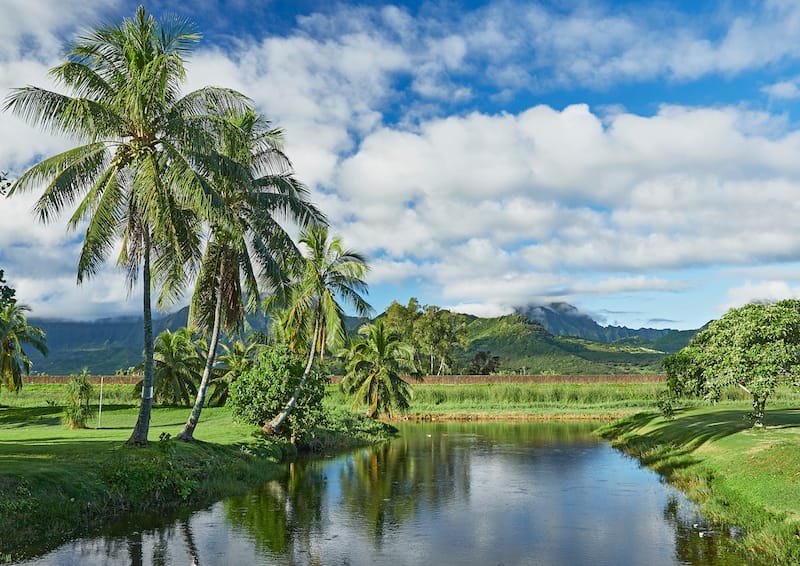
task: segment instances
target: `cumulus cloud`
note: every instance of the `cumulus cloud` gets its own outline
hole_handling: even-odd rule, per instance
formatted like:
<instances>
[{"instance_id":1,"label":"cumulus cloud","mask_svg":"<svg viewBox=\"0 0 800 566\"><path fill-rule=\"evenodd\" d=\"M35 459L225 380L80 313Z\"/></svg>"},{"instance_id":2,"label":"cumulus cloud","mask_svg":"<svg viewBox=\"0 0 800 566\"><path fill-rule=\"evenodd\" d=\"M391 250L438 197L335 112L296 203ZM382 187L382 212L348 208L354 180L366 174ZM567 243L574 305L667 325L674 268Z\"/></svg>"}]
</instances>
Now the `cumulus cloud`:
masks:
<instances>
[{"instance_id":1,"label":"cumulus cloud","mask_svg":"<svg viewBox=\"0 0 800 566\"><path fill-rule=\"evenodd\" d=\"M531 103L530 94L682 81L718 74L731 75L799 58L794 38L800 22L800 7L775 1L740 12L713 12L714 27L668 6L634 6L622 13L611 4L579 3L569 9L501 0L465 13L430 4L420 9L339 5L297 16L295 27L271 34L230 34L224 43L203 43L190 60L188 90L209 84L236 88L251 96L259 109L286 131L287 151L298 173L345 242L375 257L369 280L376 284L415 281L438 290L438 299L473 312L505 312L513 305L603 295L668 292L687 288L683 271L696 266L747 266L793 261L800 253L800 239L794 227L800 206L800 135L784 116L753 109L751 104L661 105L648 114L627 112L622 105L598 108L582 103L564 105ZM61 42L84 23L129 7L121 2L85 2L73 10L56 9L56 0L33 3L11 0L4 5L14 22L0 33L0 89L31 83L47 87L46 70L59 62ZM58 225L38 226L27 216L31 199L0 200L0 258L10 277L29 285L38 305L57 304L77 242ZM44 136L5 113L0 114L0 168L17 173L38 158L67 148L75 141ZM775 99L797 96L796 79L764 81L763 93ZM41 281L24 260L25 249L38 249L51 281ZM97 286L97 311L120 297L125 285Z\"/></svg>"},{"instance_id":2,"label":"cumulus cloud","mask_svg":"<svg viewBox=\"0 0 800 566\"><path fill-rule=\"evenodd\" d=\"M800 286L794 286L786 281L746 281L743 285L729 289L727 293L727 302L723 304L719 310L719 314L723 314L732 308L740 307L750 303L772 303L785 299L800 298Z\"/></svg>"}]
</instances>

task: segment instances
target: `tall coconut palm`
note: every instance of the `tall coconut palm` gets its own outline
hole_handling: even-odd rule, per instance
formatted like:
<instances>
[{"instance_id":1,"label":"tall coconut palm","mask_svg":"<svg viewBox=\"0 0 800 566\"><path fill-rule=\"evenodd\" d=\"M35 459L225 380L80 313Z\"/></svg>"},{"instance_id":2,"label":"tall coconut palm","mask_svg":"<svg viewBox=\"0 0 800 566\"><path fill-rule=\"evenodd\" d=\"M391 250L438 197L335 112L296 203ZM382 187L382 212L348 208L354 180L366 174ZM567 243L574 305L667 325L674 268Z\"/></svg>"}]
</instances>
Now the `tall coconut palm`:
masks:
<instances>
[{"instance_id":1,"label":"tall coconut palm","mask_svg":"<svg viewBox=\"0 0 800 566\"><path fill-rule=\"evenodd\" d=\"M31 309L26 305L12 301L4 306L0 307L0 382L11 391L17 391L22 388L22 373L29 374L32 364L22 345L29 345L45 355L48 353L46 342L45 332L40 328L28 325L25 313Z\"/></svg>"},{"instance_id":2,"label":"tall coconut palm","mask_svg":"<svg viewBox=\"0 0 800 566\"><path fill-rule=\"evenodd\" d=\"M285 263L300 254L291 238L277 220L284 219L301 226L324 221L324 216L309 202L307 189L292 176L291 165L282 150L282 133L252 111L228 117L240 135L220 139L219 153L211 157L216 161L211 178L226 206L233 213L233 222L212 222L210 240L207 246L192 301L190 317L194 324L210 334L205 366L193 409L178 438L188 441L192 439L204 405L215 359L221 329L229 333L240 330L244 322L244 312L256 310L260 302L259 284L271 289L278 289L286 285Z\"/></svg>"},{"instance_id":3,"label":"tall coconut palm","mask_svg":"<svg viewBox=\"0 0 800 566\"><path fill-rule=\"evenodd\" d=\"M336 348L342 345L345 339L344 310L340 301L350 304L359 316L367 316L372 309L362 295L367 292L367 286L363 279L369 269L365 257L354 251L344 248L340 237L329 237L327 226L310 226L302 232L299 241L304 250L304 259L295 265L295 278L290 286L287 307L281 317L282 333L289 343L291 349L297 351L307 344L307 362L299 384L283 410L264 426L264 430L269 433L277 432L290 414L298 400L299 395L310 374L316 354L323 360L325 347Z\"/></svg>"},{"instance_id":4,"label":"tall coconut palm","mask_svg":"<svg viewBox=\"0 0 800 566\"><path fill-rule=\"evenodd\" d=\"M73 230L86 223L85 236L78 264L78 283L96 274L119 236L123 239L118 264L125 269L132 288L138 280L140 267L143 288L144 382L139 415L128 444L147 445L153 390L153 347L151 288L160 283L159 305L175 299L181 292L202 252L198 222L223 212L219 198L207 181L197 157L212 153L216 135L225 125L207 108L244 110L248 104L244 96L232 90L208 87L180 96L180 87L185 78L184 59L200 38L186 20L171 18L159 23L140 6L133 17L115 25L108 25L78 39L68 50L67 61L50 73L70 94L29 87L14 90L7 98L4 107L34 125L84 141L79 146L46 159L29 169L12 186L10 194L46 187L35 208L40 220L51 221L64 209L78 203L68 225Z\"/></svg>"},{"instance_id":5,"label":"tall coconut palm","mask_svg":"<svg viewBox=\"0 0 800 566\"><path fill-rule=\"evenodd\" d=\"M341 384L345 394L353 399L353 410L361 403L368 405L367 415L371 418L376 418L381 413L388 413L391 418L395 410L404 411L408 409L411 392L408 384L400 375L419 376L415 364L415 353L413 348L402 341L399 334L386 329L382 321L378 320L373 324L364 325L359 330L362 339L355 341L345 355L347 362L347 373Z\"/></svg>"}]
</instances>

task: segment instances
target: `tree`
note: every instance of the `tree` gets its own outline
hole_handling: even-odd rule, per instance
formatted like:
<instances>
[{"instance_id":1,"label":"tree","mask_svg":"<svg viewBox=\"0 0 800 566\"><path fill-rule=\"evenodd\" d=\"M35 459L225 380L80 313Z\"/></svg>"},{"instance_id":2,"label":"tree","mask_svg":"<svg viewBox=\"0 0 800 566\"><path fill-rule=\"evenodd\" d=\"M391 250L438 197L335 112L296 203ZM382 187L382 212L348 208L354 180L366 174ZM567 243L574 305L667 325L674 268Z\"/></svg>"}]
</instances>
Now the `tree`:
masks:
<instances>
[{"instance_id":1,"label":"tree","mask_svg":"<svg viewBox=\"0 0 800 566\"><path fill-rule=\"evenodd\" d=\"M211 383L214 387L213 393L208 398L208 405L219 406L224 405L228 399L230 385L240 376L251 369L255 363L258 356L266 347L262 344L251 342L247 344L237 339L230 347L222 343L223 352L218 358L220 366L217 372L212 378Z\"/></svg>"},{"instance_id":2,"label":"tree","mask_svg":"<svg viewBox=\"0 0 800 566\"><path fill-rule=\"evenodd\" d=\"M349 350L344 350L343 355L347 360L347 372L342 382L342 388L346 395L353 399L353 410L360 404L368 405L367 416L375 419L382 413L388 413L391 418L395 410L403 412L408 409L411 392L408 384L400 375L419 376L415 364L413 347L401 341L399 333L387 330L383 322L379 320L374 323L362 326L358 331L362 339L354 342Z\"/></svg>"},{"instance_id":3,"label":"tree","mask_svg":"<svg viewBox=\"0 0 800 566\"><path fill-rule=\"evenodd\" d=\"M35 208L40 221L51 221L66 207L78 203L67 225L74 230L86 220L85 236L78 264L78 283L96 274L118 237L123 238L118 264L126 271L131 288L138 282L140 267L143 290L144 378L139 416L128 445L147 445L153 397L153 348L151 288L160 285L159 304L165 304L179 297L201 253L200 222L222 212L218 196L206 179L198 157L213 154L215 138L225 126L209 108L242 111L247 105L245 97L235 91L208 87L180 96L180 85L185 80L184 57L200 39L186 19L173 18L158 22L140 6L132 19L101 28L81 38L68 48L67 61L50 72L72 95L31 87L16 89L6 98L5 109L43 129L85 141L82 145L43 160L24 173L11 187L10 194L46 187Z\"/></svg>"},{"instance_id":4,"label":"tree","mask_svg":"<svg viewBox=\"0 0 800 566\"><path fill-rule=\"evenodd\" d=\"M203 359L198 350L199 344L195 342L190 329L184 327L172 332L168 329L159 334L154 343L154 400L160 403L189 405L192 397L197 391L197 385L200 380L200 372L203 365Z\"/></svg>"},{"instance_id":5,"label":"tree","mask_svg":"<svg viewBox=\"0 0 800 566\"><path fill-rule=\"evenodd\" d=\"M192 300L190 316L192 323L210 334L205 366L193 408L178 438L189 442L199 421L211 378L221 329L229 333L240 330L244 322L244 312L256 310L260 301L259 280L267 288L279 288L286 284L285 262L300 255L294 244L276 218L287 219L296 225L305 226L312 222L321 222L325 217L307 200L308 190L291 175L291 164L282 151L282 133L249 109L241 114L227 117L240 135L219 139L218 151L210 168L212 181L233 217L233 222L211 222L211 238L206 249Z\"/></svg>"},{"instance_id":6,"label":"tree","mask_svg":"<svg viewBox=\"0 0 800 566\"><path fill-rule=\"evenodd\" d=\"M731 310L719 320L711 322L707 328L694 336L688 346L664 360L670 391L675 395L688 394L700 396L712 401L719 400L723 387L738 386L752 396L754 426L762 426L766 402L779 382L796 382L800 373L800 300L790 299L767 305L751 304Z\"/></svg>"},{"instance_id":7,"label":"tree","mask_svg":"<svg viewBox=\"0 0 800 566\"><path fill-rule=\"evenodd\" d=\"M499 356L492 356L490 351L478 351L475 355L466 372L471 375L489 375L496 371L500 364L500 360Z\"/></svg>"},{"instance_id":8,"label":"tree","mask_svg":"<svg viewBox=\"0 0 800 566\"><path fill-rule=\"evenodd\" d=\"M301 234L300 243L304 248L304 258L294 264L295 276L285 297L272 296L276 298L283 298L286 308L280 320L281 331L292 351L298 352L307 346L307 361L302 377L294 393L281 411L263 429L271 433L279 430L285 420L291 413L311 372L316 354L323 359L326 346L332 349L344 345L345 335L343 322L344 312L340 300L350 304L359 316L366 316L372 308L361 295L368 289L363 279L368 270L366 260L360 253L344 248L340 237L329 237L327 227L317 225L305 229Z\"/></svg>"},{"instance_id":9,"label":"tree","mask_svg":"<svg viewBox=\"0 0 800 566\"><path fill-rule=\"evenodd\" d=\"M296 394L296 389L300 388L299 400L294 406L294 411L286 417L287 427L272 432L294 438L311 431L321 417L321 401L324 394L324 383L320 378L304 379L304 362L301 358L289 351L285 344L263 351L254 366L243 374L231 384L229 403L238 420L261 427L286 404L288 397Z\"/></svg>"},{"instance_id":10,"label":"tree","mask_svg":"<svg viewBox=\"0 0 800 566\"><path fill-rule=\"evenodd\" d=\"M422 315L415 321L414 332L417 337L420 351L427 355L429 362L429 374L441 375L450 365L450 354L453 348L462 344L466 335L466 327L462 317L433 305L424 306Z\"/></svg>"},{"instance_id":11,"label":"tree","mask_svg":"<svg viewBox=\"0 0 800 566\"><path fill-rule=\"evenodd\" d=\"M15 302L0 307L0 382L11 391L18 391L23 387L22 374L29 375L32 365L23 345L30 345L44 355L48 354L45 332L41 328L28 325L25 313L31 311L29 306Z\"/></svg>"}]
</instances>

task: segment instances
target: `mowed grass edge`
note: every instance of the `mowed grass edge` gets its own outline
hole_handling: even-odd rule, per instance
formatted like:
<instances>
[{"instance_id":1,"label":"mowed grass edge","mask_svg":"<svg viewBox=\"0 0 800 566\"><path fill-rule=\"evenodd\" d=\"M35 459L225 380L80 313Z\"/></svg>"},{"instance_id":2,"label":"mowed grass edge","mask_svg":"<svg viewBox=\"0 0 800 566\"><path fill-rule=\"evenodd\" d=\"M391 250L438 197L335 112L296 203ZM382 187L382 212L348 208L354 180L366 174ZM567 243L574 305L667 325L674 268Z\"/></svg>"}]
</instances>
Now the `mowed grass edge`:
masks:
<instances>
[{"instance_id":1,"label":"mowed grass edge","mask_svg":"<svg viewBox=\"0 0 800 566\"><path fill-rule=\"evenodd\" d=\"M667 420L655 412L645 412L623 418L603 426L598 433L616 446L664 476L701 506L704 514L716 522L741 528L744 534L740 542L755 563L800 564L800 409L800 405L774 402L768 405L764 428L752 428L746 417L751 408L744 402L681 409L673 420Z\"/></svg>"}]
</instances>

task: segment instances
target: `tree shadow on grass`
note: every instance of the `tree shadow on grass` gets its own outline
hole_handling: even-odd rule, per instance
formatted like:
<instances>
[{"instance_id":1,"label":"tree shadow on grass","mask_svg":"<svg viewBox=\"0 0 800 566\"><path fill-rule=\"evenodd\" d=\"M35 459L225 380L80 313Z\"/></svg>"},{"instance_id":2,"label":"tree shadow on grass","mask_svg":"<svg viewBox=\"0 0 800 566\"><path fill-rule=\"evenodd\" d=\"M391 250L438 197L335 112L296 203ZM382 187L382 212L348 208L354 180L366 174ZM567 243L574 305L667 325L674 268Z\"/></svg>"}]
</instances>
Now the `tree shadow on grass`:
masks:
<instances>
[{"instance_id":1,"label":"tree shadow on grass","mask_svg":"<svg viewBox=\"0 0 800 566\"><path fill-rule=\"evenodd\" d=\"M60 406L50 406L40 407L7 407L0 410L0 425L14 425L17 427L24 426L48 424L54 419L59 419L64 409Z\"/></svg>"},{"instance_id":2,"label":"tree shadow on grass","mask_svg":"<svg viewBox=\"0 0 800 566\"><path fill-rule=\"evenodd\" d=\"M762 431L766 434L775 429L800 428L800 410L782 408L768 409L765 415L765 429L753 427L747 417L749 410L742 408L730 409L715 409L698 412L694 409L682 409L677 411L673 420L663 420L657 412L640 413L612 423L601 430L601 436L613 440L615 446L636 457L643 463L668 477L677 470L689 467L701 461L693 453L705 443L717 441L737 433L749 430Z\"/></svg>"}]
</instances>

